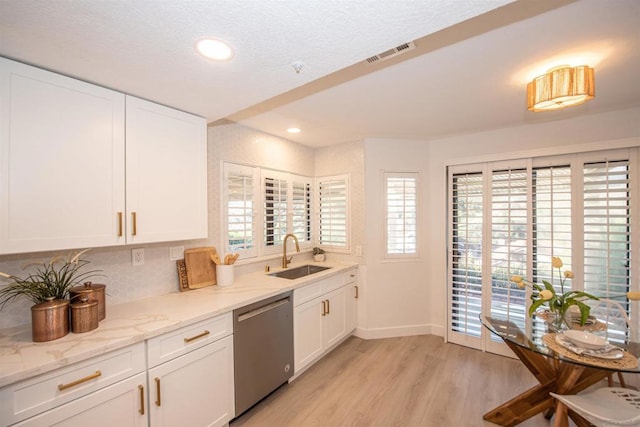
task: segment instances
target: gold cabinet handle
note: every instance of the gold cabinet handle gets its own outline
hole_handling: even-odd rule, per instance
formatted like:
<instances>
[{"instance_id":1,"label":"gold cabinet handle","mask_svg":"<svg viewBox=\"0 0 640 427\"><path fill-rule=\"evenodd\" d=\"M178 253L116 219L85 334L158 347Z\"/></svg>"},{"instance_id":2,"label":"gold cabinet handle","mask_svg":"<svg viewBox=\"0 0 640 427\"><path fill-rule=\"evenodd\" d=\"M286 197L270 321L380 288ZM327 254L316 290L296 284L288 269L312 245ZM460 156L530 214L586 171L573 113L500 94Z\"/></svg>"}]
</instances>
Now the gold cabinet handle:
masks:
<instances>
[{"instance_id":1,"label":"gold cabinet handle","mask_svg":"<svg viewBox=\"0 0 640 427\"><path fill-rule=\"evenodd\" d=\"M140 402L140 407L139 411L140 415L144 415L145 414L144 405L144 388L143 384L138 386L139 390Z\"/></svg>"},{"instance_id":2,"label":"gold cabinet handle","mask_svg":"<svg viewBox=\"0 0 640 427\"><path fill-rule=\"evenodd\" d=\"M358 299L359 297L359 290L358 286L354 286L355 290L355 297L353 298Z\"/></svg>"},{"instance_id":3,"label":"gold cabinet handle","mask_svg":"<svg viewBox=\"0 0 640 427\"><path fill-rule=\"evenodd\" d=\"M137 232L137 216L136 212L131 212L132 222L132 236L136 236Z\"/></svg>"},{"instance_id":4,"label":"gold cabinet handle","mask_svg":"<svg viewBox=\"0 0 640 427\"><path fill-rule=\"evenodd\" d=\"M330 313L330 302L331 301L327 300L327 315L331 314Z\"/></svg>"},{"instance_id":5,"label":"gold cabinet handle","mask_svg":"<svg viewBox=\"0 0 640 427\"><path fill-rule=\"evenodd\" d=\"M326 308L326 302L328 301L324 300L322 302L322 316L326 316L327 313Z\"/></svg>"},{"instance_id":6,"label":"gold cabinet handle","mask_svg":"<svg viewBox=\"0 0 640 427\"><path fill-rule=\"evenodd\" d=\"M197 335L192 337L184 338L184 342L187 343L198 339L206 336L210 334L211 333L207 330L206 330L201 333Z\"/></svg>"},{"instance_id":7,"label":"gold cabinet handle","mask_svg":"<svg viewBox=\"0 0 640 427\"><path fill-rule=\"evenodd\" d=\"M71 382L66 384L59 384L57 388L61 391L75 386L91 380L100 377L102 374L100 370L96 371L96 372L85 377Z\"/></svg>"},{"instance_id":8,"label":"gold cabinet handle","mask_svg":"<svg viewBox=\"0 0 640 427\"><path fill-rule=\"evenodd\" d=\"M123 214L122 212L118 212L117 214L118 218L118 237L122 237L123 233Z\"/></svg>"},{"instance_id":9,"label":"gold cabinet handle","mask_svg":"<svg viewBox=\"0 0 640 427\"><path fill-rule=\"evenodd\" d=\"M160 378L157 377L153 380L155 380L156 386L156 399L155 403L157 406L161 406L161 389L160 391L161 386L160 382Z\"/></svg>"}]
</instances>

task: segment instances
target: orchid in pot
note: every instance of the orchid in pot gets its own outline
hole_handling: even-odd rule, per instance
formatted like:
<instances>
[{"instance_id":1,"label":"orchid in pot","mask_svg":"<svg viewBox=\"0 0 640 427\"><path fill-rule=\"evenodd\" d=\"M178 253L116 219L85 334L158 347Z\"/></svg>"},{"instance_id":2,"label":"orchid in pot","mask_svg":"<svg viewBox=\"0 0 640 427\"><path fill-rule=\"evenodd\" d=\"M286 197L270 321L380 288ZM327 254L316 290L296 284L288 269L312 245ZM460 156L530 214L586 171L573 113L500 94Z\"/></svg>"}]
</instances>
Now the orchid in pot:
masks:
<instances>
[{"instance_id":1,"label":"orchid in pot","mask_svg":"<svg viewBox=\"0 0 640 427\"><path fill-rule=\"evenodd\" d=\"M590 308L584 301L588 299L598 300L599 298L586 292L568 289L565 293L565 284L567 280L574 277L573 273L569 270L562 271L563 263L560 257L552 257L552 267L558 270L558 274L560 282L560 292L558 293L552 284L544 279L542 285L532 282L518 275L511 276L511 281L517 284L519 288L523 289L528 286L532 289L531 297L532 303L529 308L528 312L529 316L533 316L539 308L547 306L552 316L552 325L555 330L560 330L567 324L565 317L568 311L571 306L577 306L580 313L580 324L584 325L589 316Z\"/></svg>"}]
</instances>

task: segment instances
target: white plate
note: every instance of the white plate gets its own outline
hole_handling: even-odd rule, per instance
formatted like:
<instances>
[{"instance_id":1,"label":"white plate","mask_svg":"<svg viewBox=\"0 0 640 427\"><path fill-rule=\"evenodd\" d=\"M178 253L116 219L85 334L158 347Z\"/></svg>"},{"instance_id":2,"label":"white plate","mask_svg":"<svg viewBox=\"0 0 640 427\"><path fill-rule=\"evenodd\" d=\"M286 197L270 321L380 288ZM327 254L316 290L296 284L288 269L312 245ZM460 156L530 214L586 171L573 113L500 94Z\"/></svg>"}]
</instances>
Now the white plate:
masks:
<instances>
[{"instance_id":1,"label":"white plate","mask_svg":"<svg viewBox=\"0 0 640 427\"><path fill-rule=\"evenodd\" d=\"M598 336L586 331L574 330L568 330L564 332L565 337L576 345L586 349L591 349L595 350L603 348L607 344L607 340L605 338Z\"/></svg>"},{"instance_id":2,"label":"white plate","mask_svg":"<svg viewBox=\"0 0 640 427\"><path fill-rule=\"evenodd\" d=\"M624 354L623 350L613 345L609 344L602 348L597 350L584 349L574 344L565 337L564 334L556 334L556 342L565 348L579 355L585 355L597 358L614 360L623 358Z\"/></svg>"}]
</instances>

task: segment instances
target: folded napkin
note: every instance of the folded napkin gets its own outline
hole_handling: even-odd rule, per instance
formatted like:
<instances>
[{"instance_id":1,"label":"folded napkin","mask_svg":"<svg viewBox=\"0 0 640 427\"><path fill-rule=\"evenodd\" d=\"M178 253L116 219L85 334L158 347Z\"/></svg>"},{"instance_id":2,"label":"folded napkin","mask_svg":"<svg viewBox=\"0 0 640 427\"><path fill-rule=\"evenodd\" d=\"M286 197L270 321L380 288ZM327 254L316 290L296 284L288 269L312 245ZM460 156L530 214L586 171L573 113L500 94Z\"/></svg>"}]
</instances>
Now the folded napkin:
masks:
<instances>
[{"instance_id":1,"label":"folded napkin","mask_svg":"<svg viewBox=\"0 0 640 427\"><path fill-rule=\"evenodd\" d=\"M557 343L576 354L608 359L618 359L623 357L623 350L619 347L607 342L604 347L597 349L587 349L579 346L573 343L561 333L557 333L555 338Z\"/></svg>"}]
</instances>

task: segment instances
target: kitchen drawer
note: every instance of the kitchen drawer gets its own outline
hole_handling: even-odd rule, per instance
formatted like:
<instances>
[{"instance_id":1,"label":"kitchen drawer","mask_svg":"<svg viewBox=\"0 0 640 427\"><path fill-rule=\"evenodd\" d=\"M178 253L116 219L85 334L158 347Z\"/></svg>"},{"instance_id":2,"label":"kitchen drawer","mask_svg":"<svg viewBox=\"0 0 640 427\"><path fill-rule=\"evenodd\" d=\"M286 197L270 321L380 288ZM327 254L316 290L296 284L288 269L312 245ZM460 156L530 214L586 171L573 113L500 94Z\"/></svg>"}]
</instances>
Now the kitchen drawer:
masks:
<instances>
[{"instance_id":1,"label":"kitchen drawer","mask_svg":"<svg viewBox=\"0 0 640 427\"><path fill-rule=\"evenodd\" d=\"M323 294L322 289L322 281L320 281L294 290L294 306L298 306L315 298Z\"/></svg>"},{"instance_id":2,"label":"kitchen drawer","mask_svg":"<svg viewBox=\"0 0 640 427\"><path fill-rule=\"evenodd\" d=\"M9 425L66 403L144 371L146 370L144 343L134 345L83 361L30 379L15 383L0 389L0 426Z\"/></svg>"},{"instance_id":3,"label":"kitchen drawer","mask_svg":"<svg viewBox=\"0 0 640 427\"><path fill-rule=\"evenodd\" d=\"M352 268L350 269L344 273L344 279L345 277L344 283L346 284L353 283L357 281L357 270L356 268Z\"/></svg>"},{"instance_id":4,"label":"kitchen drawer","mask_svg":"<svg viewBox=\"0 0 640 427\"><path fill-rule=\"evenodd\" d=\"M151 339L147 341L148 364L150 369L151 368L163 363L232 334L233 330L233 323L232 312L217 316Z\"/></svg>"},{"instance_id":5,"label":"kitchen drawer","mask_svg":"<svg viewBox=\"0 0 640 427\"><path fill-rule=\"evenodd\" d=\"M294 290L294 306L297 306L341 287L350 281L349 272L344 272L318 281L306 286Z\"/></svg>"}]
</instances>

